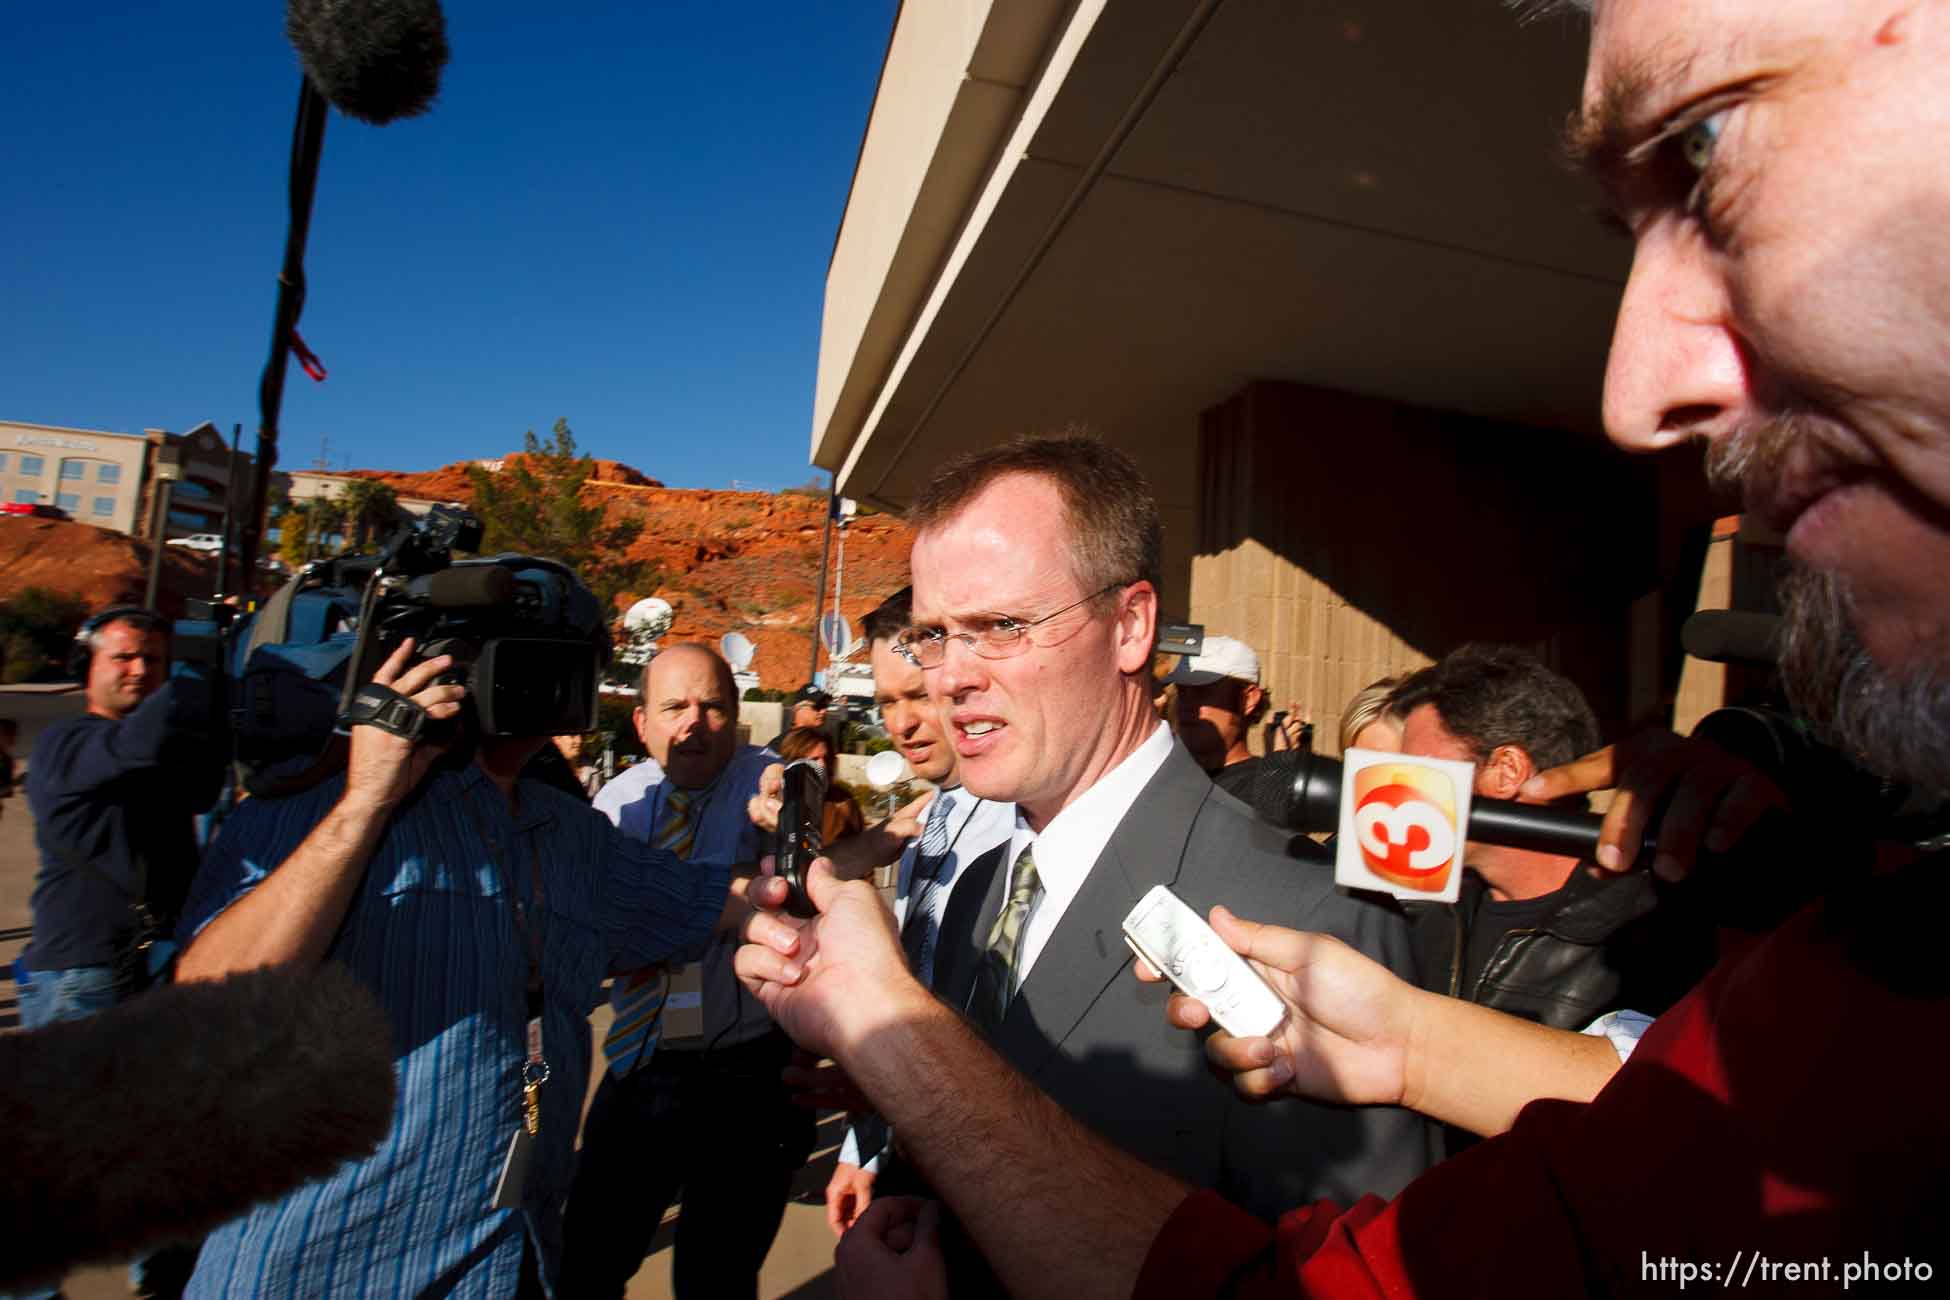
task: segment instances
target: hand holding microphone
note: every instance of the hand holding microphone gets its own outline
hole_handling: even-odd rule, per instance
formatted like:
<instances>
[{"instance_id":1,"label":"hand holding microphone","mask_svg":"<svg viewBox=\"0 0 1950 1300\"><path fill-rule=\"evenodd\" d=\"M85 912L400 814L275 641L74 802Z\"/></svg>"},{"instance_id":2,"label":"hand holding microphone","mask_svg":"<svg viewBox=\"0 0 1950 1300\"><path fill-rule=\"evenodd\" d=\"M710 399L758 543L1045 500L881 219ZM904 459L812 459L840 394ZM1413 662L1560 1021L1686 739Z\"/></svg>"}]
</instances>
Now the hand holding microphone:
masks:
<instances>
[{"instance_id":1,"label":"hand holding microphone","mask_svg":"<svg viewBox=\"0 0 1950 1300\"><path fill-rule=\"evenodd\" d=\"M1352 750L1353 784L1342 762L1305 749L1267 756L1253 798L1256 812L1272 824L1300 832L1354 831L1341 847L1344 860L1366 842L1371 851L1370 869L1389 883L1363 885L1391 890L1405 897L1453 897L1463 843L1469 840L1570 856L1590 856L1597 848L1604 819L1584 810L1473 796L1469 765L1446 760ZM1649 864L1655 845L1647 838L1639 856Z\"/></svg>"},{"instance_id":2,"label":"hand holding microphone","mask_svg":"<svg viewBox=\"0 0 1950 1300\"><path fill-rule=\"evenodd\" d=\"M1600 790L1617 791L1602 821L1592 858L1607 870L1622 871L1652 852L1651 868L1662 880L1679 881L1689 875L1701 852L1726 853L1769 812L1785 812L1789 804L1783 790L1760 769L1705 739L1681 737L1669 731L1651 730L1531 777L1521 789L1525 797L1548 801Z\"/></svg>"}]
</instances>

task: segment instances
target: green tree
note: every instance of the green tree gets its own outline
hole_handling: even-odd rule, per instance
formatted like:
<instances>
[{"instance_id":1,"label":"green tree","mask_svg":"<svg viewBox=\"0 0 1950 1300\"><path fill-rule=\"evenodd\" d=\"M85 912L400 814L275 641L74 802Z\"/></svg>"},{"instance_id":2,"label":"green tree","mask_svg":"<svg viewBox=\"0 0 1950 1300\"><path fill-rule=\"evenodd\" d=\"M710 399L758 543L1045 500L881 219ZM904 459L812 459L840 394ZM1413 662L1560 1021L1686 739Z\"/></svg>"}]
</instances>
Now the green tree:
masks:
<instances>
[{"instance_id":1,"label":"green tree","mask_svg":"<svg viewBox=\"0 0 1950 1300\"><path fill-rule=\"evenodd\" d=\"M347 512L339 500L321 495L310 502L307 516L311 535L311 548L314 553L324 553L330 544L329 539L335 536L339 537L338 550L344 549Z\"/></svg>"},{"instance_id":2,"label":"green tree","mask_svg":"<svg viewBox=\"0 0 1950 1300\"><path fill-rule=\"evenodd\" d=\"M276 520L280 533L278 552L280 559L293 570L303 566L310 558L310 511L307 501L287 501Z\"/></svg>"},{"instance_id":3,"label":"green tree","mask_svg":"<svg viewBox=\"0 0 1950 1300\"><path fill-rule=\"evenodd\" d=\"M370 541L382 539L393 530L399 516L397 493L392 487L380 481L368 479L353 479L342 486L337 497L337 502L351 531L351 547L362 551Z\"/></svg>"},{"instance_id":4,"label":"green tree","mask_svg":"<svg viewBox=\"0 0 1950 1300\"><path fill-rule=\"evenodd\" d=\"M73 595L39 587L27 587L0 606L0 684L55 679L65 670L65 655L79 626L89 612L86 602Z\"/></svg>"},{"instance_id":5,"label":"green tree","mask_svg":"<svg viewBox=\"0 0 1950 1300\"><path fill-rule=\"evenodd\" d=\"M642 520L627 518L609 523L603 503L584 504L582 490L594 469L593 457L579 453L567 420L557 419L548 442L538 439L531 429L525 433L522 457L509 459L500 472L492 474L478 464L467 469L473 486L473 508L484 524L483 553L513 551L556 559L575 569L609 611L621 592L643 593L655 585L658 576L652 566L627 559L627 551L641 533Z\"/></svg>"}]
</instances>

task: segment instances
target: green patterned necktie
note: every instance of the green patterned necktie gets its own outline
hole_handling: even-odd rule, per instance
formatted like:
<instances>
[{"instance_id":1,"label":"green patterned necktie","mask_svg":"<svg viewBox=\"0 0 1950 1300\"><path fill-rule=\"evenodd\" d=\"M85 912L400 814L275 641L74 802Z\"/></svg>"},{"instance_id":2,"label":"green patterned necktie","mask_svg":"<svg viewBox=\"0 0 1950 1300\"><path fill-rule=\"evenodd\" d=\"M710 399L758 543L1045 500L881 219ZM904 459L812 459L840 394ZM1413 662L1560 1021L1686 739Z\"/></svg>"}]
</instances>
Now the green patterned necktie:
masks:
<instances>
[{"instance_id":1,"label":"green patterned necktie","mask_svg":"<svg viewBox=\"0 0 1950 1300\"><path fill-rule=\"evenodd\" d=\"M977 974L971 1013L977 1024L991 1032L1001 1024L1018 983L1018 968L1027 921L1042 889L1033 854L1033 845L1024 848L1012 868L1009 896L990 931Z\"/></svg>"}]
</instances>

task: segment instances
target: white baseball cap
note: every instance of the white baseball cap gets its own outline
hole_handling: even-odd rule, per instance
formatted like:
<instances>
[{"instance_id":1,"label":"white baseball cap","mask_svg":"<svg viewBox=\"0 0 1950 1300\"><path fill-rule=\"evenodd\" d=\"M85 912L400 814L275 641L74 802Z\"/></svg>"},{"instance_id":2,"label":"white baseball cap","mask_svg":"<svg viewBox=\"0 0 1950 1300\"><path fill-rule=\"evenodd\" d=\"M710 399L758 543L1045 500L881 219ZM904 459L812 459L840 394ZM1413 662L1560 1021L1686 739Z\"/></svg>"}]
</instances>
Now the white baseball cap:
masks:
<instances>
[{"instance_id":1,"label":"white baseball cap","mask_svg":"<svg viewBox=\"0 0 1950 1300\"><path fill-rule=\"evenodd\" d=\"M1203 686L1228 677L1256 685L1260 680L1260 666L1256 655L1251 648L1239 640L1224 636L1206 636L1199 655L1183 657L1164 680L1171 684Z\"/></svg>"}]
</instances>

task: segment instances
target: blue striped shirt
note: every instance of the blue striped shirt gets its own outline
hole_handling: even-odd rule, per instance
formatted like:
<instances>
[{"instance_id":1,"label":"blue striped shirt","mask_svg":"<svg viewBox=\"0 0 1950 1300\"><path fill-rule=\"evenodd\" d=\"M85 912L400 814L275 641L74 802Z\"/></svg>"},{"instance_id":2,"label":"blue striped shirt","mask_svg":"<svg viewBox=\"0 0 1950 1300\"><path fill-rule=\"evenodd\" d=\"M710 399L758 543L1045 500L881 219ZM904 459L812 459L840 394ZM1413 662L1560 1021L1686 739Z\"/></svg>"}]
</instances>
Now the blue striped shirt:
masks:
<instances>
[{"instance_id":1,"label":"blue striped shirt","mask_svg":"<svg viewBox=\"0 0 1950 1300\"><path fill-rule=\"evenodd\" d=\"M620 834L588 806L538 782L521 781L519 819L487 778L473 767L433 773L387 825L329 954L376 991L394 1026L399 1099L391 1130L377 1152L215 1231L204 1245L189 1295L286 1297L509 1296L516 1291L524 1224L532 1230L551 1278L591 1055L588 1018L608 970L645 965L702 941L722 910L729 874L725 864L689 866ZM232 816L200 868L180 931L186 940L283 862L338 800L340 777L292 798L247 800ZM522 1110L527 958L503 884L507 870L526 899L537 867L541 875L545 1054L553 1074L541 1090L541 1130L525 1191L525 1215L490 1208L496 1180ZM329 1071L330 1048L320 1048L320 1069Z\"/></svg>"}]
</instances>

